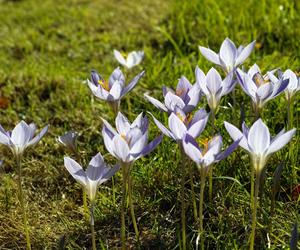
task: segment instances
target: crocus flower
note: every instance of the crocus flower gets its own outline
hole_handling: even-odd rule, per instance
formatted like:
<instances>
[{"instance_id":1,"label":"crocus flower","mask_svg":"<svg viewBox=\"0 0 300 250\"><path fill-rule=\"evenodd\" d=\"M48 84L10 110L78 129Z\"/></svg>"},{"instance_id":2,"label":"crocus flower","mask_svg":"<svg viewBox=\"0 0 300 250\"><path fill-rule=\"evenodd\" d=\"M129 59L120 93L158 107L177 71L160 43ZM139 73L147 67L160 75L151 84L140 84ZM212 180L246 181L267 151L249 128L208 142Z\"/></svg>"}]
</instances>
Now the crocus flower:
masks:
<instances>
[{"instance_id":1,"label":"crocus flower","mask_svg":"<svg viewBox=\"0 0 300 250\"><path fill-rule=\"evenodd\" d=\"M212 164L216 162L220 161L225 158L235 150L235 149L239 144L241 138L239 138L228 147L225 151L221 152L222 146L222 136L218 135L209 140L202 143L204 147L201 149L197 143L193 136L192 136L187 133L184 138L183 141L183 147L186 154L197 164L199 168L203 167L204 168L208 171L208 167Z\"/></svg>"},{"instance_id":2,"label":"crocus flower","mask_svg":"<svg viewBox=\"0 0 300 250\"><path fill-rule=\"evenodd\" d=\"M144 74L144 71L139 74L125 87L125 78L122 72L118 66L113 72L107 82L102 78L100 74L93 70L91 73L91 80L87 80L88 85L94 95L99 99L107 101L111 104L114 111L118 110L118 108L120 103L120 99L126 94L133 89L140 79Z\"/></svg>"},{"instance_id":3,"label":"crocus flower","mask_svg":"<svg viewBox=\"0 0 300 250\"><path fill-rule=\"evenodd\" d=\"M196 112L193 117L186 115L180 108L175 108L175 112L173 112L169 115L168 122L169 130L159 121L152 115L154 121L157 126L162 132L162 133L171 138L175 140L180 144L186 133L187 133L196 139L201 133L205 127L209 116L205 110L201 109Z\"/></svg>"},{"instance_id":4,"label":"crocus flower","mask_svg":"<svg viewBox=\"0 0 300 250\"><path fill-rule=\"evenodd\" d=\"M133 51L128 54L126 58L124 58L124 56L119 51L115 50L114 51L114 55L118 62L122 65L129 69L141 63L142 60L144 56L144 52L142 51Z\"/></svg>"},{"instance_id":5,"label":"crocus flower","mask_svg":"<svg viewBox=\"0 0 300 250\"><path fill-rule=\"evenodd\" d=\"M145 98L149 101L156 107L162 111L170 113L174 111L176 107L182 109L185 113L189 113L198 105L200 98L200 87L196 84L192 85L183 75L179 80L175 91L172 89L167 87L163 87L164 104L152 97L144 93Z\"/></svg>"},{"instance_id":6,"label":"crocus flower","mask_svg":"<svg viewBox=\"0 0 300 250\"><path fill-rule=\"evenodd\" d=\"M270 79L274 82L278 82L281 78L284 80L288 79L289 81L289 82L285 90L285 95L287 100L291 100L294 95L300 90L300 79L292 70L288 69L284 72L283 72L279 70L278 73L278 79L275 75L271 73L269 75Z\"/></svg>"},{"instance_id":7,"label":"crocus flower","mask_svg":"<svg viewBox=\"0 0 300 250\"><path fill-rule=\"evenodd\" d=\"M117 131L103 118L103 128L102 132L104 140L105 145L108 151L115 157L124 163L130 163L135 161L141 157L149 153L161 142L162 136L159 136L152 141L152 142L148 144L148 127L149 123L147 117L141 113L131 124L128 119L119 111L115 121L116 125Z\"/></svg>"},{"instance_id":8,"label":"crocus flower","mask_svg":"<svg viewBox=\"0 0 300 250\"><path fill-rule=\"evenodd\" d=\"M226 129L234 141L242 137L239 145L247 151L251 156L252 160L256 166L256 171L260 171L264 168L269 157L275 152L279 150L287 144L291 139L296 132L295 128L288 131L282 130L275 136L271 137L268 127L267 127L260 118L252 125L253 126L249 129L244 122L241 131L233 125L225 121L224 123Z\"/></svg>"},{"instance_id":9,"label":"crocus flower","mask_svg":"<svg viewBox=\"0 0 300 250\"><path fill-rule=\"evenodd\" d=\"M228 73L230 72L240 65L247 59L254 48L255 44L255 41L252 42L245 47L241 46L240 45L237 49L234 43L228 38L226 38L223 42L220 48L220 52L218 54L211 50L207 48L200 46L199 45L199 49L201 53L205 58L211 62L220 66L224 69L224 71Z\"/></svg>"},{"instance_id":10,"label":"crocus flower","mask_svg":"<svg viewBox=\"0 0 300 250\"><path fill-rule=\"evenodd\" d=\"M57 140L60 143L73 152L77 152L76 139L77 141L78 133L73 131L68 131L63 135L58 137Z\"/></svg>"},{"instance_id":11,"label":"crocus flower","mask_svg":"<svg viewBox=\"0 0 300 250\"><path fill-rule=\"evenodd\" d=\"M262 109L266 102L276 97L285 90L290 80L281 78L278 81L278 79L274 82L272 81L276 78L271 77L273 71L269 72L263 76L258 66L254 64L247 73L243 72L241 69L237 69L236 73L240 84L245 93L250 96L254 105L258 110Z\"/></svg>"},{"instance_id":12,"label":"crocus flower","mask_svg":"<svg viewBox=\"0 0 300 250\"><path fill-rule=\"evenodd\" d=\"M207 99L208 104L211 110L216 111L219 105L221 97L227 94L232 91L236 84L236 81L233 80L233 72L230 72L223 81L219 73L218 73L216 69L212 68L209 70L206 76L205 75L202 70L197 67L196 70L196 79L197 83L200 87L202 92L203 92Z\"/></svg>"},{"instance_id":13,"label":"crocus flower","mask_svg":"<svg viewBox=\"0 0 300 250\"><path fill-rule=\"evenodd\" d=\"M89 163L89 164L85 172L82 167L74 160L68 157L64 157L64 164L69 173L72 175L74 179L80 183L85 189L87 193L90 200L93 201L95 200L97 191L99 185L103 183L112 177L119 169L119 165L117 165L112 168L107 167L103 159L102 155L99 153L93 157Z\"/></svg>"},{"instance_id":14,"label":"crocus flower","mask_svg":"<svg viewBox=\"0 0 300 250\"><path fill-rule=\"evenodd\" d=\"M15 128L11 131L5 131L1 125L0 126L0 144L3 144L9 147L12 151L15 156L21 156L26 148L34 145L38 143L48 130L48 126L44 127L35 137L36 128L37 129L34 123L32 123L28 125L25 121L21 121L21 122L17 124Z\"/></svg>"}]
</instances>

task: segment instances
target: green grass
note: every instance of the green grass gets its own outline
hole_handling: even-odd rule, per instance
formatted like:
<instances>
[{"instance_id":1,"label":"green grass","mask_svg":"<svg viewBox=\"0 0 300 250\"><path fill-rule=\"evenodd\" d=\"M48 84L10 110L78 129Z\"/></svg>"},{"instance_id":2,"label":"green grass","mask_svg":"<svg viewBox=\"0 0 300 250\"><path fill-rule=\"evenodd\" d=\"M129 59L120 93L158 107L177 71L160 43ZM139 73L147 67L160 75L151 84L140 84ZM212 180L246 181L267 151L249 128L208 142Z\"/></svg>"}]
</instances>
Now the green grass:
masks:
<instances>
[{"instance_id":1,"label":"green grass","mask_svg":"<svg viewBox=\"0 0 300 250\"><path fill-rule=\"evenodd\" d=\"M101 133L101 116L112 121L107 104L94 100L85 82L91 69L97 69L106 79L118 64L113 57L113 49L128 51L139 49L145 50L145 58L142 64L131 71L125 71L128 80L145 68L146 74L135 89L123 100L122 111L132 119L142 111L151 111L162 120L167 119L141 96L146 91L160 99L162 85L175 86L179 77L183 74L194 83L194 69L197 64L206 72L212 65L198 52L198 45L208 46L216 51L227 35L237 44L246 44L255 39L259 46L246 62L245 67L256 62L264 71L279 67L300 72L300 31L299 2L270 0L241 2L225 0L179 1L136 1L93 1L83 0L61 1L36 1L32 0L0 1L0 97L10 102L0 109L0 125L9 130L21 119L35 123L40 127L51 123L50 132L35 148L27 152L23 165L25 194L28 202L29 220L33 249L55 249L62 245L69 249L87 249L91 247L89 226L83 215L81 189L63 167L63 156L67 154L56 142L56 137L71 129L79 132L79 150L85 163L99 150L112 165L115 161L105 150ZM172 141L164 137L163 143L150 155L136 162L133 173L135 207L141 233L142 249L179 249L180 221L180 202L178 198L180 169L178 152ZM249 159L245 152L239 149L229 158L215 166L214 199L212 206L208 205L206 196L205 205L204 226L207 233L206 244L207 249L246 249L250 230L251 211L249 205ZM299 217L299 201L292 201L290 187L300 181L292 179L291 169L295 167L299 177L299 136L293 140L294 150L294 161L286 160L288 146L270 158L267 168L265 188L258 211L258 221L256 243L257 249L267 249L267 227L272 220L273 230L270 236L271 249L288 249L292 226ZM0 174L0 249L23 249L25 244L22 228L22 220L16 194L17 190L15 164L9 152L1 147L1 157L4 161ZM121 176L118 172L116 182L117 204L113 204L111 181L101 186L97 202L95 226L99 248L112 249L120 247L119 203L121 199ZM227 120L238 125L240 121L240 106L244 107L247 125L251 123L250 100L237 86L236 95L237 103L234 107L231 95L224 98L217 116L216 124L228 145L231 141L223 128L223 121ZM286 103L283 95L267 104L262 117L273 133L277 132L286 124ZM275 215L270 219L269 214L272 177L276 167L284 159L285 163ZM197 234L197 224L193 221L192 210L189 206L187 210L189 245L193 248ZM129 246L134 244L133 226L129 224ZM195 167L196 193L200 189L198 172ZM295 109L295 120L299 126L299 103ZM150 129L153 137L159 132L152 122ZM200 106L207 106L203 97Z\"/></svg>"}]
</instances>

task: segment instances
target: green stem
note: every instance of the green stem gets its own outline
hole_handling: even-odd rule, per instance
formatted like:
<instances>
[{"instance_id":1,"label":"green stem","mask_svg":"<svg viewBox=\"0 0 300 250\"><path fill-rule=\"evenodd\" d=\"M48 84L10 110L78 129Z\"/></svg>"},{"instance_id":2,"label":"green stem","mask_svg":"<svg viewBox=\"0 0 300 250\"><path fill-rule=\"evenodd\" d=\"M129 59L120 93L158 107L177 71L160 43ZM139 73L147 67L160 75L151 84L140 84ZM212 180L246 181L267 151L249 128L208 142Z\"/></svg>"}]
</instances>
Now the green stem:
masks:
<instances>
[{"instance_id":1,"label":"green stem","mask_svg":"<svg viewBox=\"0 0 300 250\"><path fill-rule=\"evenodd\" d=\"M96 241L95 237L94 222L94 203L92 200L90 210L90 222L91 228L92 244L92 249L95 250L96 250Z\"/></svg>"},{"instance_id":2,"label":"green stem","mask_svg":"<svg viewBox=\"0 0 300 250\"><path fill-rule=\"evenodd\" d=\"M128 190L129 202L129 206L132 220L134 229L135 231L136 238L138 245L140 244L139 237L139 232L137 224L135 215L133 202L132 199L132 180L130 172L130 169L128 172Z\"/></svg>"},{"instance_id":3,"label":"green stem","mask_svg":"<svg viewBox=\"0 0 300 250\"><path fill-rule=\"evenodd\" d=\"M250 167L251 167L251 178L250 180L251 184L250 199L251 208L253 208L252 205L253 205L254 197L254 181L256 180L254 180L256 168L255 170L255 164L256 164L254 159L252 159L252 163Z\"/></svg>"},{"instance_id":4,"label":"green stem","mask_svg":"<svg viewBox=\"0 0 300 250\"><path fill-rule=\"evenodd\" d=\"M89 208L88 210L87 199L87 194L85 188L83 188L83 191L82 196L84 209L85 215L87 218L88 221Z\"/></svg>"},{"instance_id":5,"label":"green stem","mask_svg":"<svg viewBox=\"0 0 300 250\"><path fill-rule=\"evenodd\" d=\"M204 191L205 187L206 171L204 167L200 166L199 165L200 169L201 181L200 192L200 196L199 213L199 227L198 238L200 238L201 244L201 249L204 250L204 237L203 220L203 207Z\"/></svg>"},{"instance_id":6,"label":"green stem","mask_svg":"<svg viewBox=\"0 0 300 250\"><path fill-rule=\"evenodd\" d=\"M126 197L126 192L127 174L127 165L125 164L121 164L122 172L122 193L121 211L121 234L122 250L126 250L126 236L125 219L125 215Z\"/></svg>"},{"instance_id":7,"label":"green stem","mask_svg":"<svg viewBox=\"0 0 300 250\"><path fill-rule=\"evenodd\" d=\"M261 108L260 108L255 104L253 104L254 114L255 112L254 121L254 122L260 118L261 116Z\"/></svg>"},{"instance_id":8,"label":"green stem","mask_svg":"<svg viewBox=\"0 0 300 250\"><path fill-rule=\"evenodd\" d=\"M287 110L288 117L287 118L287 126L288 130L292 129L293 125L293 97L289 97L288 99Z\"/></svg>"},{"instance_id":9,"label":"green stem","mask_svg":"<svg viewBox=\"0 0 300 250\"><path fill-rule=\"evenodd\" d=\"M24 201L24 197L23 193L21 175L21 155L17 155L16 158L18 170L18 182L19 200L22 211L23 220L23 224L25 232L26 242L27 246L27 250L31 250L31 246L30 237L29 231L27 223L27 216L26 209Z\"/></svg>"},{"instance_id":10,"label":"green stem","mask_svg":"<svg viewBox=\"0 0 300 250\"><path fill-rule=\"evenodd\" d=\"M186 177L185 160L185 154L184 152L181 144L179 144L180 151L181 155L181 166L182 170L181 183L181 195L180 193L181 199L181 215L182 233L182 249L185 250L186 250L186 223L185 204L185 181Z\"/></svg>"},{"instance_id":11,"label":"green stem","mask_svg":"<svg viewBox=\"0 0 300 250\"><path fill-rule=\"evenodd\" d=\"M193 176L193 172L192 163L191 166L189 168L189 176L191 188L192 200L193 206L194 218L196 222L198 220L197 207L195 195L194 184Z\"/></svg>"},{"instance_id":12,"label":"green stem","mask_svg":"<svg viewBox=\"0 0 300 250\"><path fill-rule=\"evenodd\" d=\"M209 200L211 204L212 202L212 198L213 176L213 166L211 165L209 172ZM213 108L211 111L212 122L212 126L211 137L213 138L215 131L215 111Z\"/></svg>"},{"instance_id":13,"label":"green stem","mask_svg":"<svg viewBox=\"0 0 300 250\"><path fill-rule=\"evenodd\" d=\"M257 217L257 213L258 199L259 190L260 182L260 170L257 170L256 173L255 189L254 202L253 200L252 211L252 227L250 242L250 250L253 250L254 248L255 233Z\"/></svg>"}]
</instances>

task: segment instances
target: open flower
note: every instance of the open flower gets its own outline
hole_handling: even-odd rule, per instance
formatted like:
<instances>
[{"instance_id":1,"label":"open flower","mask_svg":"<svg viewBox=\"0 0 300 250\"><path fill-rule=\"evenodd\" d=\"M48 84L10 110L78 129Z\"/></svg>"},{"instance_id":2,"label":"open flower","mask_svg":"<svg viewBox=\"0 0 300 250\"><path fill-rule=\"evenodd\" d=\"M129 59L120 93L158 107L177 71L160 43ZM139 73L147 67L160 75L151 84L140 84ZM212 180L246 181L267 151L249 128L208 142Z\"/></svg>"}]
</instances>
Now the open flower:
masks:
<instances>
[{"instance_id":1,"label":"open flower","mask_svg":"<svg viewBox=\"0 0 300 250\"><path fill-rule=\"evenodd\" d=\"M142 51L133 51L128 54L126 58L124 58L123 54L116 50L114 50L114 55L118 62L122 65L129 69L141 63L142 60L144 56L144 52Z\"/></svg>"},{"instance_id":2,"label":"open flower","mask_svg":"<svg viewBox=\"0 0 300 250\"><path fill-rule=\"evenodd\" d=\"M288 69L284 72L278 70L278 79L275 75L271 73L269 75L270 79L274 82L278 82L280 78L281 79L285 80L288 79L289 81L289 82L285 90L285 95L287 100L290 100L300 89L300 79L292 70Z\"/></svg>"},{"instance_id":3,"label":"open flower","mask_svg":"<svg viewBox=\"0 0 300 250\"><path fill-rule=\"evenodd\" d=\"M87 193L90 200L93 201L95 200L97 191L99 185L105 182L113 176L119 169L119 165L117 165L112 168L107 167L103 159L102 155L99 153L92 158L85 172L82 167L74 160L68 157L64 157L64 164L66 168L76 181L78 181L85 189Z\"/></svg>"},{"instance_id":4,"label":"open flower","mask_svg":"<svg viewBox=\"0 0 300 250\"><path fill-rule=\"evenodd\" d=\"M120 103L120 99L126 94L133 89L140 79L144 74L144 71L139 74L125 87L125 78L122 72L118 66L113 72L107 82L95 71L91 71L91 80L87 80L88 85L94 95L98 98L102 100L108 101L109 103L113 105L113 109L116 110L118 109Z\"/></svg>"},{"instance_id":5,"label":"open flower","mask_svg":"<svg viewBox=\"0 0 300 250\"><path fill-rule=\"evenodd\" d=\"M175 91L172 89L167 87L163 87L164 104L152 97L144 93L145 98L149 101L156 107L162 111L170 113L174 111L176 107L182 109L185 113L189 113L198 105L200 98L200 87L196 84L192 85L183 75L179 80Z\"/></svg>"},{"instance_id":6,"label":"open flower","mask_svg":"<svg viewBox=\"0 0 300 250\"><path fill-rule=\"evenodd\" d=\"M268 127L263 123L261 119L259 119L252 125L253 126L249 129L244 122L241 131L233 125L225 121L225 127L228 132L233 140L236 140L242 137L239 145L247 151L248 151L251 156L252 160L255 164L256 168L255 171L261 171L265 167L267 160L271 154L279 150L287 144L291 139L296 132L295 128L286 132L284 129L275 136L271 138Z\"/></svg>"},{"instance_id":7,"label":"open flower","mask_svg":"<svg viewBox=\"0 0 300 250\"><path fill-rule=\"evenodd\" d=\"M147 117L141 113L131 124L128 120L120 111L116 118L116 125L117 131L103 118L103 128L102 132L104 140L105 145L108 151L115 157L119 160L124 163L130 163L135 161L141 157L149 153L161 142L162 136L159 136L152 141L152 142L148 144L148 127L149 123Z\"/></svg>"},{"instance_id":8,"label":"open flower","mask_svg":"<svg viewBox=\"0 0 300 250\"><path fill-rule=\"evenodd\" d=\"M57 140L60 143L73 152L77 152L77 147L76 142L78 135L78 133L73 131L68 131L63 135L58 137Z\"/></svg>"},{"instance_id":9,"label":"open flower","mask_svg":"<svg viewBox=\"0 0 300 250\"><path fill-rule=\"evenodd\" d=\"M240 139L237 140L230 145L225 151L221 152L222 146L222 138L219 134L211 139L206 141L202 143L203 145L203 149L201 149L196 141L192 135L186 134L183 140L183 148L186 154L197 164L199 168L204 167L207 171L209 166L214 163L220 161L225 158L234 151L239 144L240 140Z\"/></svg>"},{"instance_id":10,"label":"open flower","mask_svg":"<svg viewBox=\"0 0 300 250\"><path fill-rule=\"evenodd\" d=\"M250 96L254 105L258 109L262 109L266 102L276 97L285 90L290 80L281 78L278 80L277 78L271 77L273 71L269 72L263 76L258 66L254 64L247 73L243 72L241 69L237 69L236 73L240 84L245 93Z\"/></svg>"},{"instance_id":11,"label":"open flower","mask_svg":"<svg viewBox=\"0 0 300 250\"><path fill-rule=\"evenodd\" d=\"M154 121L157 126L162 132L164 134L180 143L181 143L186 133L190 134L192 137L197 138L205 128L209 116L204 109L201 109L196 112L193 117L184 113L181 109L175 107L175 112L173 112L169 115L168 122L169 129L168 129L152 115Z\"/></svg>"},{"instance_id":12,"label":"open flower","mask_svg":"<svg viewBox=\"0 0 300 250\"><path fill-rule=\"evenodd\" d=\"M197 67L196 70L196 77L197 83L200 87L202 92L203 92L207 99L208 104L211 110L216 111L219 105L221 97L227 94L232 91L236 84L236 81L233 80L233 72L230 72L223 81L220 75L216 70L217 69L212 68L209 70L206 76L205 75L202 70Z\"/></svg>"},{"instance_id":13,"label":"open flower","mask_svg":"<svg viewBox=\"0 0 300 250\"><path fill-rule=\"evenodd\" d=\"M224 69L224 71L228 73L230 72L243 63L249 56L254 48L255 44L255 41L252 42L245 47L241 46L240 45L237 49L234 43L228 38L226 38L221 45L219 54L218 54L211 50L207 48L200 46L199 45L199 49L201 53L205 58L211 62L220 66Z\"/></svg>"},{"instance_id":14,"label":"open flower","mask_svg":"<svg viewBox=\"0 0 300 250\"><path fill-rule=\"evenodd\" d=\"M28 125L25 121L21 121L21 122L17 124L15 128L11 131L5 131L1 125L0 126L0 144L3 144L9 147L12 151L15 156L21 156L26 148L34 145L38 143L48 130L48 126L44 127L35 137L36 127L34 123L32 123Z\"/></svg>"}]
</instances>

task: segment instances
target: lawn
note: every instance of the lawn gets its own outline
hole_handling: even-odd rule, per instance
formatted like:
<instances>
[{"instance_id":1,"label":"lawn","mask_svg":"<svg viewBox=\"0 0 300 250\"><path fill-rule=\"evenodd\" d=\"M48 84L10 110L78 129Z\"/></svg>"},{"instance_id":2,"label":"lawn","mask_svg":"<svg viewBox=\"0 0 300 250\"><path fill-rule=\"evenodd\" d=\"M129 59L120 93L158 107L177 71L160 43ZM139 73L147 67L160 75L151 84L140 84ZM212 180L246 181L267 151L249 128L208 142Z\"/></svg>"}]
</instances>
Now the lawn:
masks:
<instances>
[{"instance_id":1,"label":"lawn","mask_svg":"<svg viewBox=\"0 0 300 250\"><path fill-rule=\"evenodd\" d=\"M245 69L257 62L263 72L276 68L287 69L300 73L300 15L300 2L284 0L241 1L217 0L182 1L170 0L92 1L82 0L55 1L51 0L0 0L0 124L9 131L21 120L36 123L39 129L50 123L50 130L37 146L27 151L22 164L23 184L27 201L28 218L33 249L91 249L89 222L83 209L81 188L64 168L64 155L70 155L55 139L71 129L79 132L78 145L82 162L86 164L97 152L101 152L107 162L114 164L115 160L105 149L102 136L102 117L113 123L113 115L108 105L94 98L86 83L92 69L96 69L106 79L118 65L113 55L113 49L124 51L143 50L146 56L141 64L130 70L123 69L128 81L144 69L145 74L133 91L126 95L121 106L121 111L132 120L140 113L149 111L162 121L167 121L167 115L160 112L143 97L144 92L162 101L162 85L175 87L182 74L195 83L194 69L197 65L206 73L213 65L202 56L198 49L199 45L218 51L223 40L228 37L237 44L247 44L256 39L255 49L245 63ZM141 249L180 249L181 239L180 215L181 211L180 182L182 163L175 143L165 136L162 143L149 155L137 161L133 169L133 195L136 215L141 236ZM204 202L205 249L246 249L251 228L250 189L250 157L239 147L232 155L214 166L214 177L213 202L209 202L206 194ZM299 219L299 196L292 196L292 188L300 183L299 136L298 131L292 142L269 159L259 205L256 238L256 249L281 249L289 248L292 228ZM0 157L4 162L0 170L0 249L25 249L26 244L23 232L22 216L17 197L17 175L15 162L10 151L1 146ZM121 172L114 177L115 185L110 180L101 186L98 193L95 215L95 228L98 249L117 249L121 247L120 232ZM250 99L237 84L234 93L224 97L216 117L216 126L223 138L226 146L232 142L222 123L227 120L239 127L243 120L250 126L254 119L250 107ZM283 94L267 103L261 117L268 126L272 135L277 134L287 123L286 101ZM190 198L191 187L189 181L185 185L186 190L187 246L194 250L198 225L194 219ZM270 217L270 210L274 170L283 163L282 175L274 213ZM127 231L128 248L136 249L133 228L128 211ZM200 177L195 165L193 171L197 200L200 190ZM299 97L295 97L294 126L299 128ZM153 138L161 133L151 120L149 137ZM204 96L198 105L209 110ZM292 157L288 155L290 144L293 148ZM203 136L210 133L208 124Z\"/></svg>"}]
</instances>

